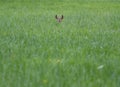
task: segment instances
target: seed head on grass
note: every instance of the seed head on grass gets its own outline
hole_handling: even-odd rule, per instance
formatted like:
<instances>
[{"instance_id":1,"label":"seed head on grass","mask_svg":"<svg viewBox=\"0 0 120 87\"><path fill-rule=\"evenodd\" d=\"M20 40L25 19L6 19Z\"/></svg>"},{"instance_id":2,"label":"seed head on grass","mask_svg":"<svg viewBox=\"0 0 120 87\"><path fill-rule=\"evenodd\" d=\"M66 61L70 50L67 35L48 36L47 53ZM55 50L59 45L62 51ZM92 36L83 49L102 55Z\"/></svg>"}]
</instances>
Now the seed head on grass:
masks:
<instances>
[{"instance_id":1,"label":"seed head on grass","mask_svg":"<svg viewBox=\"0 0 120 87\"><path fill-rule=\"evenodd\" d=\"M44 79L43 82L43 84L47 84L48 82L48 80Z\"/></svg>"},{"instance_id":2,"label":"seed head on grass","mask_svg":"<svg viewBox=\"0 0 120 87\"><path fill-rule=\"evenodd\" d=\"M55 61L57 62L55 63L61 63L61 60L59 59Z\"/></svg>"}]
</instances>

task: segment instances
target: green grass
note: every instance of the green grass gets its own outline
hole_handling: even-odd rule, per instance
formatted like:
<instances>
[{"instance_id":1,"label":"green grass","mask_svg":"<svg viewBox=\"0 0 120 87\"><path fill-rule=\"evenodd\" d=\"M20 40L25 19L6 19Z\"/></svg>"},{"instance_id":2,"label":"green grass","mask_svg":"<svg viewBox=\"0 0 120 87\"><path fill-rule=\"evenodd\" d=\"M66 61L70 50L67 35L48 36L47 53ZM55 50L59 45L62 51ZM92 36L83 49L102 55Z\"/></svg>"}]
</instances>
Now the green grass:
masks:
<instances>
[{"instance_id":1,"label":"green grass","mask_svg":"<svg viewBox=\"0 0 120 87\"><path fill-rule=\"evenodd\" d=\"M44 0L37 0L33 1L33 0L28 1L22 0L1 1L0 2L0 87L120 87L120 26L120 2L117 0L70 0L55 0ZM64 19L61 23L57 23L55 19L56 14L60 15L62 14L64 15Z\"/></svg>"}]
</instances>

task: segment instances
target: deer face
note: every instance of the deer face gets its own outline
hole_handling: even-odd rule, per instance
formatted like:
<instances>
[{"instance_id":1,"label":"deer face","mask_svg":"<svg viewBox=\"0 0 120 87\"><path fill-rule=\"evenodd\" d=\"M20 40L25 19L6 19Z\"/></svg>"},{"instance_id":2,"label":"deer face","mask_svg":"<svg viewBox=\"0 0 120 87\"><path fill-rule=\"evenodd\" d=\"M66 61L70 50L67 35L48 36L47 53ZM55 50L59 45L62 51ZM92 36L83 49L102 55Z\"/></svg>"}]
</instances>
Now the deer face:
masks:
<instances>
[{"instance_id":1,"label":"deer face","mask_svg":"<svg viewBox=\"0 0 120 87\"><path fill-rule=\"evenodd\" d=\"M55 18L56 18L58 22L61 22L63 19L64 18L63 15L60 17L59 18L56 14Z\"/></svg>"}]
</instances>

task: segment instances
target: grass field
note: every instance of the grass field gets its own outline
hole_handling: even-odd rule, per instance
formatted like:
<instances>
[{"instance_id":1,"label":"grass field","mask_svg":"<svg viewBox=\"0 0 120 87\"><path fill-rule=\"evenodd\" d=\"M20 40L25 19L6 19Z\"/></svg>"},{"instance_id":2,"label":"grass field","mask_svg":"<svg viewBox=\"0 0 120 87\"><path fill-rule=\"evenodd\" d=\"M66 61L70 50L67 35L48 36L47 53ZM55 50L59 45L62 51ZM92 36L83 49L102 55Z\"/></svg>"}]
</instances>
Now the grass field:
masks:
<instances>
[{"instance_id":1,"label":"grass field","mask_svg":"<svg viewBox=\"0 0 120 87\"><path fill-rule=\"evenodd\" d=\"M120 87L120 1L118 0L57 0L15 0L11 1L7 0L1 0L0 3L0 87ZM60 23L58 23L55 18L56 14L60 15L64 14L64 20Z\"/></svg>"}]
</instances>

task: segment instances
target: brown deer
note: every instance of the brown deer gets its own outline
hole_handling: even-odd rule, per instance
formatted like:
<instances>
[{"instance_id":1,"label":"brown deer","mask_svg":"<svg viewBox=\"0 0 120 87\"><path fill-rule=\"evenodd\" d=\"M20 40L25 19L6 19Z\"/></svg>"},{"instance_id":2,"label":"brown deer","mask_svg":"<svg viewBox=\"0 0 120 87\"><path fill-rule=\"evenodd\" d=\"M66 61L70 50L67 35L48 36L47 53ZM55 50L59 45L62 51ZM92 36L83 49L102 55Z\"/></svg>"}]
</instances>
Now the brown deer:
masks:
<instances>
[{"instance_id":1,"label":"brown deer","mask_svg":"<svg viewBox=\"0 0 120 87\"><path fill-rule=\"evenodd\" d=\"M59 17L56 15L55 17L59 23L63 20L64 16L63 15L60 17Z\"/></svg>"}]
</instances>

